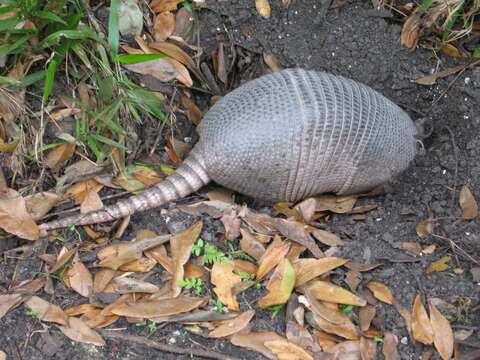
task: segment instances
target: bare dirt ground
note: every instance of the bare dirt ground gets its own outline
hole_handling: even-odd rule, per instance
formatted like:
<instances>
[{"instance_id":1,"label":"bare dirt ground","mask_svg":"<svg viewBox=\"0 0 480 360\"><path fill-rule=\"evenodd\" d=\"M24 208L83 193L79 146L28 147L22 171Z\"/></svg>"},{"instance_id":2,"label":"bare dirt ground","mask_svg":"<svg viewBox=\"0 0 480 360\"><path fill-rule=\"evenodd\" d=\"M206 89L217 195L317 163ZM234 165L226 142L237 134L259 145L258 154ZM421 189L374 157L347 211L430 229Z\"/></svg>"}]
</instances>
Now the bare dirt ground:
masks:
<instances>
[{"instance_id":1,"label":"bare dirt ground","mask_svg":"<svg viewBox=\"0 0 480 360\"><path fill-rule=\"evenodd\" d=\"M355 220L349 215L334 215L328 229L340 235L346 244L336 256L348 258L360 263L383 263L383 266L364 274L364 278L382 282L390 287L401 305L410 308L417 293L421 292L428 298L439 298L455 329L473 329L473 333L460 348L464 353L480 347L480 284L473 281L470 270L480 258L480 219L469 221L459 220L458 196L460 187L466 184L480 199L480 68L467 69L452 83L453 77L438 80L436 85L424 86L414 83L416 78L429 74L440 66L442 70L457 65L455 59L421 48L412 53L399 44L401 25L374 11L369 1L351 1L340 7L328 10L324 19L320 13L320 1L297 0L286 10L273 0L270 20L261 19L251 1L230 0L222 2L212 2L200 12L201 29L200 44L208 50L216 44L219 38L239 44L251 53L251 62L258 62L258 73L265 71L260 60L263 52L277 53L282 66L321 70L348 77L369 85L406 109L414 119L428 117L433 125L433 134L424 142L425 154L417 158L408 171L388 186L386 195L364 200L365 204L377 204L378 208L368 213L365 220ZM138 359L142 358L191 359L190 356L159 352L148 347L119 340L108 340L107 346L101 348L72 342L64 337L55 326L46 327L33 318L25 315L25 308L21 307L5 316L0 324L0 348L9 353L12 359ZM179 324L167 324L150 334L146 328L139 328L121 320L111 327L128 329L129 333L186 348L206 348L241 359L262 359L262 355L232 346L228 340L204 339L185 332ZM177 231L193 223L196 218L176 210L173 203L165 210L157 209L134 215L125 237L130 239L137 230L148 228L158 232ZM390 331L399 337L401 359L418 359L432 348L412 343L406 331L402 317L390 306L379 303L377 329ZM252 331L284 331L284 314L273 317L267 310L259 310ZM214 242L224 230L220 221L205 216L202 239ZM451 267L464 270L460 274L451 270L425 275L430 264L445 255L452 256ZM402 248L402 242L419 242L423 247L437 243L437 250L431 255L416 255ZM439 219L433 222L435 237L418 238L415 225L428 218ZM60 283L56 290L56 302L63 307L79 303ZM238 298L243 306L253 303L261 294L259 289ZM14 261L0 262L1 273L5 280L13 272ZM86 254L82 259L87 264L95 259ZM398 260L404 255L409 255L408 262ZM346 237L342 229L347 229L351 236ZM378 351L377 359L384 359ZM247 80L251 74L242 74Z\"/></svg>"}]
</instances>

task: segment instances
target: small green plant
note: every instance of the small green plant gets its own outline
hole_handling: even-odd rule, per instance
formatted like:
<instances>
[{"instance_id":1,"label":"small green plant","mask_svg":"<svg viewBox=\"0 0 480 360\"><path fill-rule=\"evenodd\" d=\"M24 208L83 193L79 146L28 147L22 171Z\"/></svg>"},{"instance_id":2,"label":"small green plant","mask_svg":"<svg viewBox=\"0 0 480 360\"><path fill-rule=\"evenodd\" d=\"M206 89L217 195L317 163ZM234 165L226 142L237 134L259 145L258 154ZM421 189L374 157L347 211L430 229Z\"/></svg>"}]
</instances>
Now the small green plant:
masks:
<instances>
[{"instance_id":1,"label":"small green plant","mask_svg":"<svg viewBox=\"0 0 480 360\"><path fill-rule=\"evenodd\" d=\"M384 341L384 339L380 337L374 337L374 341L378 343L383 343Z\"/></svg>"},{"instance_id":2,"label":"small green plant","mask_svg":"<svg viewBox=\"0 0 480 360\"><path fill-rule=\"evenodd\" d=\"M187 278L183 280L176 283L186 289L194 289L195 295L199 295L203 292L204 288L204 284L201 278Z\"/></svg>"},{"instance_id":3,"label":"small green plant","mask_svg":"<svg viewBox=\"0 0 480 360\"><path fill-rule=\"evenodd\" d=\"M199 256L201 255L201 251L204 245L204 243L203 239L199 238L192 248L192 254L198 257Z\"/></svg>"},{"instance_id":4,"label":"small green plant","mask_svg":"<svg viewBox=\"0 0 480 360\"><path fill-rule=\"evenodd\" d=\"M270 311L271 311L272 315L272 317L275 317L285 306L285 304L280 304L272 306L265 308Z\"/></svg>"},{"instance_id":5,"label":"small green plant","mask_svg":"<svg viewBox=\"0 0 480 360\"><path fill-rule=\"evenodd\" d=\"M214 245L213 245L206 243L204 247L204 254L202 258L202 263L206 265L210 265L214 263L216 263L225 264L228 260L226 256L226 254L221 251Z\"/></svg>"},{"instance_id":6,"label":"small green plant","mask_svg":"<svg viewBox=\"0 0 480 360\"><path fill-rule=\"evenodd\" d=\"M242 281L255 280L256 275L254 274L250 274L246 272L239 272L240 277L241 275Z\"/></svg>"},{"instance_id":7,"label":"small green plant","mask_svg":"<svg viewBox=\"0 0 480 360\"><path fill-rule=\"evenodd\" d=\"M150 323L147 322L147 320L144 320L144 321L136 323L135 326L140 327L146 326L148 327L150 332L155 332L153 331L157 330L157 323L153 321Z\"/></svg>"},{"instance_id":8,"label":"small green plant","mask_svg":"<svg viewBox=\"0 0 480 360\"><path fill-rule=\"evenodd\" d=\"M62 243L66 241L66 239L62 236L57 236L55 239L55 241L63 242Z\"/></svg>"},{"instance_id":9,"label":"small green plant","mask_svg":"<svg viewBox=\"0 0 480 360\"><path fill-rule=\"evenodd\" d=\"M354 306L352 305L347 305L349 306L345 306L341 311L342 313L346 313L351 312L354 308Z\"/></svg>"},{"instance_id":10,"label":"small green plant","mask_svg":"<svg viewBox=\"0 0 480 360\"><path fill-rule=\"evenodd\" d=\"M227 312L228 309L225 307L219 299L211 299L210 298L209 303L215 307L215 311L216 311L220 313Z\"/></svg>"},{"instance_id":11,"label":"small green plant","mask_svg":"<svg viewBox=\"0 0 480 360\"><path fill-rule=\"evenodd\" d=\"M29 310L25 312L26 315L31 316L38 319L39 317L39 313L40 312L36 311Z\"/></svg>"}]
</instances>

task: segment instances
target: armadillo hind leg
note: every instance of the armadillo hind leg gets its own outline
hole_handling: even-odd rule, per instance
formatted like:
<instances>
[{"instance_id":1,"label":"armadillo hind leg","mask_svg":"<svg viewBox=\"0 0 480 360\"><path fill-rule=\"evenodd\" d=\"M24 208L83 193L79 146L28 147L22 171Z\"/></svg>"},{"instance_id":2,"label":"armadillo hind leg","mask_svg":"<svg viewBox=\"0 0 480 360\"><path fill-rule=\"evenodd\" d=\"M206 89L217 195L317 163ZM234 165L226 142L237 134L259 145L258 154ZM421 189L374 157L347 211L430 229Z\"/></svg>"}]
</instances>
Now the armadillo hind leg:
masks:
<instances>
[{"instance_id":1,"label":"armadillo hind leg","mask_svg":"<svg viewBox=\"0 0 480 360\"><path fill-rule=\"evenodd\" d=\"M133 214L138 211L142 211L160 206L172 200L179 199L197 190L207 184L211 180L206 171L200 158L192 154L183 163L176 172L168 177L163 181L157 184L138 195L133 196L97 211L77 215L57 220L39 225L39 229L48 230L66 227L73 225L84 225L110 221Z\"/></svg>"}]
</instances>

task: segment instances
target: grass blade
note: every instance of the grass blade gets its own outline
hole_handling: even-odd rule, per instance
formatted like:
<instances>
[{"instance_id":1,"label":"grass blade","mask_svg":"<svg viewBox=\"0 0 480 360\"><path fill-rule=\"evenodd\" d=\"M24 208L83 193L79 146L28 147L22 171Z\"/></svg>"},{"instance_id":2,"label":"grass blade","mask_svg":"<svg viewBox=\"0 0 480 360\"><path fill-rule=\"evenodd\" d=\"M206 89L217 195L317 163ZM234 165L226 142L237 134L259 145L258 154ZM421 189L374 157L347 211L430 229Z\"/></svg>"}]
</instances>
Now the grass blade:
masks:
<instances>
[{"instance_id":1,"label":"grass blade","mask_svg":"<svg viewBox=\"0 0 480 360\"><path fill-rule=\"evenodd\" d=\"M119 21L118 14L119 4L119 0L111 0L110 5L109 19L108 28L108 44L114 56L118 53L119 45Z\"/></svg>"}]
</instances>

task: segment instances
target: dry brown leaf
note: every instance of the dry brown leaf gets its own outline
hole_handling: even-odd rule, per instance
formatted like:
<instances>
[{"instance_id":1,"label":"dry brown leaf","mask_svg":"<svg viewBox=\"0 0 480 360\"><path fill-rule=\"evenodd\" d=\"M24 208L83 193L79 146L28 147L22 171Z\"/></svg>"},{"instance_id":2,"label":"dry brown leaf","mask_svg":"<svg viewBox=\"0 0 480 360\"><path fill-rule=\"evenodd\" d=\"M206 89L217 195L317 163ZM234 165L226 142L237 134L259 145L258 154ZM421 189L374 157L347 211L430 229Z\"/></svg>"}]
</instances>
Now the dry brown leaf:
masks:
<instances>
[{"instance_id":1,"label":"dry brown leaf","mask_svg":"<svg viewBox=\"0 0 480 360\"><path fill-rule=\"evenodd\" d=\"M346 196L326 195L322 195L314 198L316 203L316 211L330 211L336 213L349 213L352 211L355 204L357 200L357 196L353 195Z\"/></svg>"},{"instance_id":2,"label":"dry brown leaf","mask_svg":"<svg viewBox=\"0 0 480 360\"><path fill-rule=\"evenodd\" d=\"M130 71L144 75L149 75L154 77L163 82L167 82L173 80L178 76L178 72L176 66L167 58L162 58L144 62L129 64L124 64L123 66Z\"/></svg>"},{"instance_id":3,"label":"dry brown leaf","mask_svg":"<svg viewBox=\"0 0 480 360\"><path fill-rule=\"evenodd\" d=\"M362 275L359 271L351 270L347 272L344 280L347 285L349 286L352 291L356 291L358 287L362 280Z\"/></svg>"},{"instance_id":4,"label":"dry brown leaf","mask_svg":"<svg viewBox=\"0 0 480 360\"><path fill-rule=\"evenodd\" d=\"M366 306L366 301L347 290L341 287L328 282L318 280L311 283L308 287L314 297L319 300L348 305L361 306Z\"/></svg>"},{"instance_id":5,"label":"dry brown leaf","mask_svg":"<svg viewBox=\"0 0 480 360\"><path fill-rule=\"evenodd\" d=\"M143 251L159 246L170 239L171 235L163 235L129 242L125 242L107 247L101 250L97 254L97 256L100 261L96 266L117 270L122 265L133 261L137 259L141 258Z\"/></svg>"},{"instance_id":6,"label":"dry brown leaf","mask_svg":"<svg viewBox=\"0 0 480 360\"><path fill-rule=\"evenodd\" d=\"M462 210L462 217L470 220L476 218L478 215L478 205L476 200L469 188L465 185L460 189L459 202L460 206Z\"/></svg>"},{"instance_id":7,"label":"dry brown leaf","mask_svg":"<svg viewBox=\"0 0 480 360\"><path fill-rule=\"evenodd\" d=\"M84 314L91 311L96 309L97 308L88 303L84 303L86 304L83 304L71 307L65 310L65 313L69 316L75 316L79 315Z\"/></svg>"},{"instance_id":8,"label":"dry brown leaf","mask_svg":"<svg viewBox=\"0 0 480 360\"><path fill-rule=\"evenodd\" d=\"M344 244L345 243L341 240L339 236L330 232L323 230L319 229L315 229L317 230L312 231L312 235L319 241L324 244L330 246L343 246Z\"/></svg>"},{"instance_id":9,"label":"dry brown leaf","mask_svg":"<svg viewBox=\"0 0 480 360\"><path fill-rule=\"evenodd\" d=\"M430 301L429 306L431 326L433 331L433 342L436 348L443 360L448 360L452 358L454 345L454 339L453 332L451 326L449 322L438 310Z\"/></svg>"},{"instance_id":10,"label":"dry brown leaf","mask_svg":"<svg viewBox=\"0 0 480 360\"><path fill-rule=\"evenodd\" d=\"M417 235L421 238L424 238L432 234L433 232L433 222L430 220L426 220L421 222L416 225L416 231Z\"/></svg>"},{"instance_id":11,"label":"dry brown leaf","mask_svg":"<svg viewBox=\"0 0 480 360\"><path fill-rule=\"evenodd\" d=\"M181 98L183 107L185 108L188 119L193 123L198 126L203 116L202 112L198 107L189 97L182 93L181 94Z\"/></svg>"},{"instance_id":12,"label":"dry brown leaf","mask_svg":"<svg viewBox=\"0 0 480 360\"><path fill-rule=\"evenodd\" d=\"M51 269L50 270L51 273L54 273L63 267L66 263L70 261L76 253L78 249L76 248L69 249L65 247L62 247L57 258L55 263Z\"/></svg>"},{"instance_id":13,"label":"dry brown leaf","mask_svg":"<svg viewBox=\"0 0 480 360\"><path fill-rule=\"evenodd\" d=\"M231 310L235 311L239 311L239 306L237 301L231 289L237 284L241 282L241 277L233 273L234 267L233 262L229 262L225 264L215 263L214 264L211 271L211 283L216 286L213 290L218 297L220 301L224 304Z\"/></svg>"},{"instance_id":14,"label":"dry brown leaf","mask_svg":"<svg viewBox=\"0 0 480 360\"><path fill-rule=\"evenodd\" d=\"M64 118L81 113L81 109L79 108L69 107L71 108L65 108L54 112L49 114L50 118L57 121L63 120Z\"/></svg>"},{"instance_id":15,"label":"dry brown leaf","mask_svg":"<svg viewBox=\"0 0 480 360\"><path fill-rule=\"evenodd\" d=\"M358 318L359 316L359 326L361 331L363 332L367 331L370 327L371 322L375 316L376 312L376 307L372 305L367 305L365 306L360 308L359 311Z\"/></svg>"},{"instance_id":16,"label":"dry brown leaf","mask_svg":"<svg viewBox=\"0 0 480 360\"><path fill-rule=\"evenodd\" d=\"M97 346L101 346L105 345L104 339L95 331L89 328L85 323L85 322L78 318L70 317L69 319L68 326L59 326L59 328L63 334L72 340L79 342L92 344Z\"/></svg>"},{"instance_id":17,"label":"dry brown leaf","mask_svg":"<svg viewBox=\"0 0 480 360\"><path fill-rule=\"evenodd\" d=\"M63 163L69 160L73 156L75 149L75 144L65 143L52 149L48 154L45 160L47 166L51 169L55 169L59 167Z\"/></svg>"},{"instance_id":18,"label":"dry brown leaf","mask_svg":"<svg viewBox=\"0 0 480 360\"><path fill-rule=\"evenodd\" d=\"M254 264L248 261L239 259L234 259L236 260L232 260L232 261L234 265L234 270L239 273L241 272L245 272L252 275L257 273L258 267Z\"/></svg>"},{"instance_id":19,"label":"dry brown leaf","mask_svg":"<svg viewBox=\"0 0 480 360\"><path fill-rule=\"evenodd\" d=\"M87 190L91 192L96 192L100 191L104 186L96 181L97 180L89 179L91 180L81 181L75 184L70 187L65 191L64 195L74 200L76 204L80 204L84 202L86 195Z\"/></svg>"},{"instance_id":20,"label":"dry brown leaf","mask_svg":"<svg viewBox=\"0 0 480 360\"><path fill-rule=\"evenodd\" d=\"M413 50L417 44L420 32L420 20L419 16L414 12L404 23L401 34L401 44L409 49Z\"/></svg>"},{"instance_id":21,"label":"dry brown leaf","mask_svg":"<svg viewBox=\"0 0 480 360\"><path fill-rule=\"evenodd\" d=\"M159 13L167 11L172 11L177 9L178 4L182 2L184 0L153 0L150 4L150 6L155 13Z\"/></svg>"},{"instance_id":22,"label":"dry brown leaf","mask_svg":"<svg viewBox=\"0 0 480 360\"><path fill-rule=\"evenodd\" d=\"M264 308L275 305L282 304L287 302L293 290L296 281L295 270L288 259L284 258L282 262L277 267L270 279L266 287L269 292L266 296L262 297L257 303L260 307Z\"/></svg>"},{"instance_id":23,"label":"dry brown leaf","mask_svg":"<svg viewBox=\"0 0 480 360\"><path fill-rule=\"evenodd\" d=\"M345 323L341 324L334 324L317 315L314 315L315 322L319 328L328 333L336 335L349 340L355 340L359 339L359 332L352 322Z\"/></svg>"},{"instance_id":24,"label":"dry brown leaf","mask_svg":"<svg viewBox=\"0 0 480 360\"><path fill-rule=\"evenodd\" d=\"M52 208L64 200L58 195L54 193L48 192L41 192L25 197L25 201L27 210L32 217L33 220L37 221L48 213Z\"/></svg>"},{"instance_id":25,"label":"dry brown leaf","mask_svg":"<svg viewBox=\"0 0 480 360\"><path fill-rule=\"evenodd\" d=\"M128 277L120 276L112 280L112 284L114 289L116 293L122 294L135 293L156 293L159 289L158 287L152 284L142 280Z\"/></svg>"},{"instance_id":26,"label":"dry brown leaf","mask_svg":"<svg viewBox=\"0 0 480 360\"><path fill-rule=\"evenodd\" d=\"M323 253L318 246L315 241L305 228L308 227L299 222L285 219L275 218L269 219L269 223L274 227L284 236L288 239L296 242L307 248L315 257L320 258L324 257Z\"/></svg>"},{"instance_id":27,"label":"dry brown leaf","mask_svg":"<svg viewBox=\"0 0 480 360\"><path fill-rule=\"evenodd\" d=\"M258 261L262 257L265 252L265 248L261 242L257 238L251 234L249 230L244 229L240 229L240 234L241 232L242 237L239 243L241 250Z\"/></svg>"},{"instance_id":28,"label":"dry brown leaf","mask_svg":"<svg viewBox=\"0 0 480 360\"><path fill-rule=\"evenodd\" d=\"M226 239L232 241L236 239L236 238L240 236L240 230L241 220L238 216L236 211L235 210L227 214L224 214L220 219L225 228L226 232L225 235Z\"/></svg>"},{"instance_id":29,"label":"dry brown leaf","mask_svg":"<svg viewBox=\"0 0 480 360\"><path fill-rule=\"evenodd\" d=\"M259 265L256 278L258 282L267 274L278 264L284 259L288 252L290 247L290 243L284 241L277 244L278 245L271 244L267 249L259 261Z\"/></svg>"},{"instance_id":30,"label":"dry brown leaf","mask_svg":"<svg viewBox=\"0 0 480 360\"><path fill-rule=\"evenodd\" d=\"M135 260L132 262L122 265L119 269L120 271L131 272L147 272L153 269L153 268L157 263L156 259L150 258L142 258Z\"/></svg>"},{"instance_id":31,"label":"dry brown leaf","mask_svg":"<svg viewBox=\"0 0 480 360\"><path fill-rule=\"evenodd\" d=\"M171 12L168 11L157 14L154 20L153 33L155 40L160 41L164 41L169 38L172 34L174 29L175 23L175 16Z\"/></svg>"},{"instance_id":32,"label":"dry brown leaf","mask_svg":"<svg viewBox=\"0 0 480 360\"><path fill-rule=\"evenodd\" d=\"M0 193L0 228L23 239L32 240L37 240L39 237L39 229L28 212L24 198L16 191L12 189L7 189L7 191Z\"/></svg>"},{"instance_id":33,"label":"dry brown leaf","mask_svg":"<svg viewBox=\"0 0 480 360\"><path fill-rule=\"evenodd\" d=\"M174 59L170 58L166 59L175 67L177 73L176 78L179 81L183 84L188 87L192 87L193 85L193 81L188 70L186 66L180 62Z\"/></svg>"},{"instance_id":34,"label":"dry brown leaf","mask_svg":"<svg viewBox=\"0 0 480 360\"><path fill-rule=\"evenodd\" d=\"M422 252L422 248L420 244L415 242L402 242L402 245L405 250L410 251L418 255Z\"/></svg>"},{"instance_id":35,"label":"dry brown leaf","mask_svg":"<svg viewBox=\"0 0 480 360\"><path fill-rule=\"evenodd\" d=\"M20 294L3 294L5 295L0 295L0 319L1 319L12 309L18 306L22 303L24 299L22 295Z\"/></svg>"},{"instance_id":36,"label":"dry brown leaf","mask_svg":"<svg viewBox=\"0 0 480 360\"><path fill-rule=\"evenodd\" d=\"M361 360L371 360L375 359L376 354L377 344L375 340L364 337L360 337L360 348Z\"/></svg>"},{"instance_id":37,"label":"dry brown leaf","mask_svg":"<svg viewBox=\"0 0 480 360\"><path fill-rule=\"evenodd\" d=\"M345 264L345 267L351 270L357 271L360 272L364 272L369 271L383 265L382 263L372 264L357 263L351 262L349 262Z\"/></svg>"},{"instance_id":38,"label":"dry brown leaf","mask_svg":"<svg viewBox=\"0 0 480 360\"><path fill-rule=\"evenodd\" d=\"M385 360L399 360L400 356L397 349L398 341L398 340L397 336L390 332L386 332L384 335L384 338L382 351L385 358Z\"/></svg>"},{"instance_id":39,"label":"dry brown leaf","mask_svg":"<svg viewBox=\"0 0 480 360\"><path fill-rule=\"evenodd\" d=\"M68 325L68 315L58 306L50 303L36 296L33 296L27 300L25 304L29 309L37 314L37 318L42 321L53 322L63 325Z\"/></svg>"},{"instance_id":40,"label":"dry brown leaf","mask_svg":"<svg viewBox=\"0 0 480 360\"><path fill-rule=\"evenodd\" d=\"M352 329L356 333L355 326L347 315L339 311L338 307L333 308L331 303L327 303L317 300L308 288L305 289L305 294L310 305L312 312L320 317L327 322L337 326Z\"/></svg>"},{"instance_id":41,"label":"dry brown leaf","mask_svg":"<svg viewBox=\"0 0 480 360\"><path fill-rule=\"evenodd\" d=\"M106 327L114 323L119 319L119 315L113 315L105 316L101 314L102 309L95 309L91 311L84 314L81 318L89 328L101 328Z\"/></svg>"},{"instance_id":42,"label":"dry brown leaf","mask_svg":"<svg viewBox=\"0 0 480 360\"><path fill-rule=\"evenodd\" d=\"M96 182L89 181L85 183L85 189L84 196L83 200L80 205L80 212L82 214L98 210L103 208L103 203L98 194L99 190L104 186Z\"/></svg>"},{"instance_id":43,"label":"dry brown leaf","mask_svg":"<svg viewBox=\"0 0 480 360\"><path fill-rule=\"evenodd\" d=\"M93 278L90 272L87 268L81 261L77 253L76 253L73 259L72 267L68 271L67 275L69 280L69 283L73 290L85 297L89 297L92 291L93 287Z\"/></svg>"},{"instance_id":44,"label":"dry brown leaf","mask_svg":"<svg viewBox=\"0 0 480 360\"><path fill-rule=\"evenodd\" d=\"M284 67L280 65L277 55L273 53L265 52L263 54L263 58L265 63L269 68L272 72L280 71L284 69Z\"/></svg>"},{"instance_id":45,"label":"dry brown leaf","mask_svg":"<svg viewBox=\"0 0 480 360\"><path fill-rule=\"evenodd\" d=\"M204 298L191 297L185 296L177 296L179 297L150 301L144 301L133 303L121 303L109 309L111 313L122 316L138 318L148 318L146 319L177 314L190 311L199 307L205 302Z\"/></svg>"},{"instance_id":46,"label":"dry brown leaf","mask_svg":"<svg viewBox=\"0 0 480 360\"><path fill-rule=\"evenodd\" d=\"M302 348L294 343L284 339L279 340L265 341L264 344L273 354L277 355L279 360L283 359L288 360L288 359L295 360L314 360L313 356L312 356L306 351Z\"/></svg>"},{"instance_id":47,"label":"dry brown leaf","mask_svg":"<svg viewBox=\"0 0 480 360\"><path fill-rule=\"evenodd\" d=\"M170 239L170 243L172 255L173 266L172 295L174 297L180 294L182 288L179 284L184 278L184 266L190 257L192 248L200 234L202 229L203 223L199 221L180 233L176 234Z\"/></svg>"},{"instance_id":48,"label":"dry brown leaf","mask_svg":"<svg viewBox=\"0 0 480 360\"><path fill-rule=\"evenodd\" d=\"M453 68L437 72L433 74L422 77L415 80L416 83L423 85L434 85L439 78L441 78L449 76L465 69L469 67L475 66L476 64L480 63L480 60L467 64L465 64L454 67Z\"/></svg>"},{"instance_id":49,"label":"dry brown leaf","mask_svg":"<svg viewBox=\"0 0 480 360\"><path fill-rule=\"evenodd\" d=\"M267 19L269 18L271 14L271 10L270 5L268 0L255 0L255 4L257 11L263 18Z\"/></svg>"},{"instance_id":50,"label":"dry brown leaf","mask_svg":"<svg viewBox=\"0 0 480 360\"><path fill-rule=\"evenodd\" d=\"M285 339L283 337L274 332L255 332L253 333L237 333L233 335L230 339L231 343L235 345L253 350L258 352L269 359L273 360L277 360L277 358L264 344L265 342L272 341L280 341Z\"/></svg>"},{"instance_id":51,"label":"dry brown leaf","mask_svg":"<svg viewBox=\"0 0 480 360\"><path fill-rule=\"evenodd\" d=\"M422 253L427 254L433 254L436 248L436 244L432 244L426 247L422 250Z\"/></svg>"},{"instance_id":52,"label":"dry brown leaf","mask_svg":"<svg viewBox=\"0 0 480 360\"><path fill-rule=\"evenodd\" d=\"M207 335L211 338L219 338L228 336L236 333L240 331L246 327L255 314L255 310L249 310L242 313L238 316L233 319L223 321L220 326L217 327L212 331Z\"/></svg>"},{"instance_id":53,"label":"dry brown leaf","mask_svg":"<svg viewBox=\"0 0 480 360\"><path fill-rule=\"evenodd\" d=\"M445 271L449 269L450 267L447 263L451 260L451 256L445 256L434 262L427 268L426 273L426 274L430 274L434 272Z\"/></svg>"},{"instance_id":54,"label":"dry brown leaf","mask_svg":"<svg viewBox=\"0 0 480 360\"><path fill-rule=\"evenodd\" d=\"M145 256L155 259L157 263L164 267L166 271L172 274L173 274L173 261L170 256L168 256L165 246L161 245L145 252Z\"/></svg>"},{"instance_id":55,"label":"dry brown leaf","mask_svg":"<svg viewBox=\"0 0 480 360\"><path fill-rule=\"evenodd\" d=\"M371 281L364 285L373 293L374 297L381 301L391 305L393 305L394 301L394 297L392 292L389 287L382 283L373 281Z\"/></svg>"},{"instance_id":56,"label":"dry brown leaf","mask_svg":"<svg viewBox=\"0 0 480 360\"><path fill-rule=\"evenodd\" d=\"M309 281L338 267L343 265L349 261L348 259L345 259L333 257L327 257L329 258L312 259L314 261L310 261L311 259L300 259L293 263L297 278L295 286L297 287L304 284Z\"/></svg>"},{"instance_id":57,"label":"dry brown leaf","mask_svg":"<svg viewBox=\"0 0 480 360\"><path fill-rule=\"evenodd\" d=\"M415 299L412 311L411 323L412 331L412 335L414 340L422 342L424 344L429 345L433 343L433 331L430 320L426 311L422 303L420 294L418 294Z\"/></svg>"}]
</instances>

